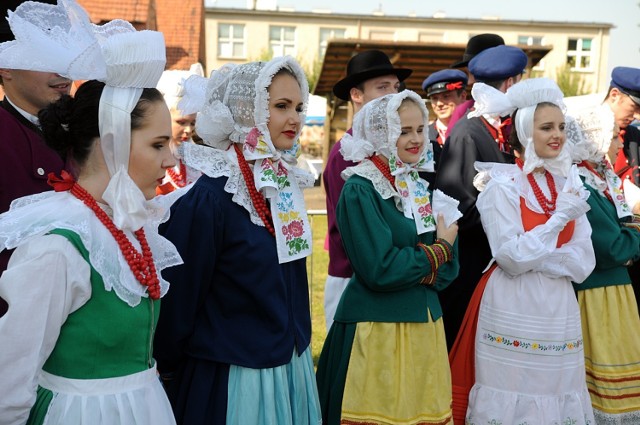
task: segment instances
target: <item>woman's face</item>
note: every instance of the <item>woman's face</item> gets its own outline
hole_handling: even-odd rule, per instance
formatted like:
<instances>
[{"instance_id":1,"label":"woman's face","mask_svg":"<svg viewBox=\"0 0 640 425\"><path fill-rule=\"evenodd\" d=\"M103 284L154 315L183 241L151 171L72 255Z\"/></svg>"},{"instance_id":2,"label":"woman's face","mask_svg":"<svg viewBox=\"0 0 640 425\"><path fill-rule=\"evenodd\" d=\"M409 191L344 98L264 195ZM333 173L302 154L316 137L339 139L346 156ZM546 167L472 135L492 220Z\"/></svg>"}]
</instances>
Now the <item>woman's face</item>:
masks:
<instances>
[{"instance_id":1,"label":"woman's face","mask_svg":"<svg viewBox=\"0 0 640 425\"><path fill-rule=\"evenodd\" d=\"M422 111L414 102L410 101L402 104L398 111L401 123L401 133L396 144L398 156L401 161L408 164L417 163L420 159L425 147L424 126L424 119Z\"/></svg>"},{"instance_id":2,"label":"woman's face","mask_svg":"<svg viewBox=\"0 0 640 425\"><path fill-rule=\"evenodd\" d=\"M548 105L544 105L537 108L534 115L533 141L535 151L538 156L543 159L552 159L559 155L566 140L564 115L558 107Z\"/></svg>"},{"instance_id":3,"label":"woman's face","mask_svg":"<svg viewBox=\"0 0 640 425\"><path fill-rule=\"evenodd\" d=\"M131 132L131 147L128 172L132 179L143 193L147 200L152 199L156 193L156 187L160 184L165 175L166 169L175 166L176 162L171 152L169 145L171 138L171 117L166 104L162 101L157 101L150 104L146 111L146 116L141 127Z\"/></svg>"},{"instance_id":4,"label":"woman's face","mask_svg":"<svg viewBox=\"0 0 640 425\"><path fill-rule=\"evenodd\" d=\"M183 141L189 140L192 136L195 126L196 114L183 115L178 111L171 109L172 129L172 135L173 141L177 144Z\"/></svg>"},{"instance_id":5,"label":"woman's face","mask_svg":"<svg viewBox=\"0 0 640 425\"><path fill-rule=\"evenodd\" d=\"M292 148L299 132L301 127L301 114L303 110L303 100L300 86L295 78L286 72L275 76L268 90L269 94L269 120L267 124L272 142L275 148L279 150L287 150Z\"/></svg>"}]
</instances>

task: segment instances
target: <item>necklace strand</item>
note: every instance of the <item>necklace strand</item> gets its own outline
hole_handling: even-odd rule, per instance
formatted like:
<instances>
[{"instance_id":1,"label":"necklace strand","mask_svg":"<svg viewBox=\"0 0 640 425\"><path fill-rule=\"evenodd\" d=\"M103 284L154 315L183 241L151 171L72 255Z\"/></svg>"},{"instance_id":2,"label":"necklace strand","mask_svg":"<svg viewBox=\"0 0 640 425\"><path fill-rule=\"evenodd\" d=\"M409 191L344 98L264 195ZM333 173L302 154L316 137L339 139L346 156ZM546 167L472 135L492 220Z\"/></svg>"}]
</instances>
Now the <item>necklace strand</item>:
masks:
<instances>
[{"instance_id":1,"label":"necklace strand","mask_svg":"<svg viewBox=\"0 0 640 425\"><path fill-rule=\"evenodd\" d=\"M555 211L556 203L558 194L552 174L545 169L544 173L549 190L551 195L551 199L547 199L534 177L532 173L527 174L527 178L532 188L537 201L547 217L550 217L553 211ZM523 161L517 157L516 163L521 170L523 167Z\"/></svg>"},{"instance_id":2,"label":"necklace strand","mask_svg":"<svg viewBox=\"0 0 640 425\"><path fill-rule=\"evenodd\" d=\"M167 169L167 173L172 181L177 187L181 188L186 186L187 180L187 173L185 164L179 159L179 172L176 172L173 167Z\"/></svg>"},{"instance_id":3,"label":"necklace strand","mask_svg":"<svg viewBox=\"0 0 640 425\"><path fill-rule=\"evenodd\" d=\"M161 294L159 281L156 270L151 251L146 238L143 227L133 232L141 246L142 253L138 252L122 230L118 229L110 218L103 209L99 207L95 199L83 188L76 182L69 192L80 200L93 211L102 224L108 229L118 244L123 255L136 279L146 288L150 297L155 300L160 298Z\"/></svg>"},{"instance_id":4,"label":"necklace strand","mask_svg":"<svg viewBox=\"0 0 640 425\"><path fill-rule=\"evenodd\" d=\"M395 177L391 173L389 165L384 163L378 156L373 156L369 158L376 167L390 183L395 190Z\"/></svg>"},{"instance_id":5,"label":"necklace strand","mask_svg":"<svg viewBox=\"0 0 640 425\"><path fill-rule=\"evenodd\" d=\"M239 145L234 143L233 145L238 159L238 164L250 194L253 205L269 233L275 237L275 230L273 225L273 221L270 209L267 204L264 196L257 191L253 178L253 174L245 158L240 149Z\"/></svg>"}]
</instances>

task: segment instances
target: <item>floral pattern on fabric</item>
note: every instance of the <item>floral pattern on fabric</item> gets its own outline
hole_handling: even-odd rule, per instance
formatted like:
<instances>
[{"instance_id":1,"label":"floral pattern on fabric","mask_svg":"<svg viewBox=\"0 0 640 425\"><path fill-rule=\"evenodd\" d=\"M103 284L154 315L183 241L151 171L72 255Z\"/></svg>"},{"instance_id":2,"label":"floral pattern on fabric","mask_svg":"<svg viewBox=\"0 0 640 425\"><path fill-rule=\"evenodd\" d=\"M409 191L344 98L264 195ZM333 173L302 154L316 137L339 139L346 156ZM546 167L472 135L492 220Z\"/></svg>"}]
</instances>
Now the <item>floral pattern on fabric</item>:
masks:
<instances>
[{"instance_id":1,"label":"floral pattern on fabric","mask_svg":"<svg viewBox=\"0 0 640 425\"><path fill-rule=\"evenodd\" d=\"M258 128L254 127L247 135L244 145L245 149L252 154L259 155L268 155L271 151L271 150L263 135Z\"/></svg>"},{"instance_id":2,"label":"floral pattern on fabric","mask_svg":"<svg viewBox=\"0 0 640 425\"><path fill-rule=\"evenodd\" d=\"M525 350L531 352L535 351L539 352L550 351L561 352L578 349L583 346L583 340L579 339L568 341L551 343L535 341L532 341L520 338L515 338L508 336L499 335L491 332L486 332L482 335L482 339L488 343L492 344L520 350Z\"/></svg>"},{"instance_id":3,"label":"floral pattern on fabric","mask_svg":"<svg viewBox=\"0 0 640 425\"><path fill-rule=\"evenodd\" d=\"M389 156L389 163L391 174L395 176L395 183L396 189L400 195L402 203L402 209L406 218L413 218L416 224L417 233L420 234L427 232L434 231L436 227L435 217L433 217L429 194L427 190L428 183L420 178L417 170L421 168L429 159L424 155L419 162L415 164L405 164L398 158L395 152Z\"/></svg>"}]
</instances>

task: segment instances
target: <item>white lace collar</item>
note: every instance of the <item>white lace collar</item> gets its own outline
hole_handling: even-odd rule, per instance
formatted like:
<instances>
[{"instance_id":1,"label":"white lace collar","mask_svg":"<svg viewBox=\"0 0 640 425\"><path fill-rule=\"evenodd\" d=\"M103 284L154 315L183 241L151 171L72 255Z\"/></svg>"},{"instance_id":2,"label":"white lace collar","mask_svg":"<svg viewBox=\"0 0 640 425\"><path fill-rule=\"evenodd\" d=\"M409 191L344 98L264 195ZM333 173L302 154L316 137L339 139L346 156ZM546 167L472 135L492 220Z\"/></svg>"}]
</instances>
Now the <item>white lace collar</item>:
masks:
<instances>
[{"instance_id":1,"label":"white lace collar","mask_svg":"<svg viewBox=\"0 0 640 425\"><path fill-rule=\"evenodd\" d=\"M113 290L120 299L133 307L139 304L142 298L148 297L146 290L135 278L115 239L89 208L68 192L55 192L52 191L17 199L11 205L10 210L0 216L0 249L12 249L35 237L44 235L54 229L66 229L78 234L88 252L91 264L103 279L105 290L109 291ZM168 217L167 210L161 204L164 200L156 202L149 201L148 208L150 219L144 228L148 243L154 258L162 296L167 292L170 284L162 278L161 271L165 268L180 264L182 260L173 244L158 234L158 225ZM126 229L125 233L136 249L140 250L140 246L134 235Z\"/></svg>"},{"instance_id":2,"label":"white lace collar","mask_svg":"<svg viewBox=\"0 0 640 425\"><path fill-rule=\"evenodd\" d=\"M246 183L239 167L236 153L231 144L227 150L222 150L202 145L188 144L181 144L180 153L184 159L185 164L212 178L227 177L227 181L224 188L225 192L232 194L232 201L249 212L251 222L256 225L264 227L265 226L254 206ZM311 235L301 190L300 189L313 186L314 178L310 173L291 165L287 170L289 174L287 190L277 192L276 197L272 198L270 203L272 214L276 220L280 217L279 213L291 219L276 228L276 240L278 247L279 262L286 262L305 257L310 254L311 246L308 241L306 248L292 251L287 243L296 238L287 238L290 232L284 231L282 227L289 228L301 225L303 235L295 236ZM281 193L302 202L302 208L298 201L292 205L279 199ZM287 205L295 210L295 215L287 209Z\"/></svg>"}]
</instances>

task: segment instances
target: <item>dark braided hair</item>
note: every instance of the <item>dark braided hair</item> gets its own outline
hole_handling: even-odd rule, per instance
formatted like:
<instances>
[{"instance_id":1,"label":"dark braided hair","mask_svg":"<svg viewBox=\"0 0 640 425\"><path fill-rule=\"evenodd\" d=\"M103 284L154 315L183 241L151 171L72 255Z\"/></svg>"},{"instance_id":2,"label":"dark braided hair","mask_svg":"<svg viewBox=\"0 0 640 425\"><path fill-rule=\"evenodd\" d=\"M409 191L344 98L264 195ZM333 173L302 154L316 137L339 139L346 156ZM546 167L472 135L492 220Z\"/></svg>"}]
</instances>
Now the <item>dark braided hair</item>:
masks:
<instances>
[{"instance_id":1,"label":"dark braided hair","mask_svg":"<svg viewBox=\"0 0 640 425\"><path fill-rule=\"evenodd\" d=\"M86 161L92 149L95 140L100 137L98 119L99 103L105 84L96 80L92 80L81 84L74 97L64 95L58 100L39 112L38 116L46 144L62 155L72 160L75 166L82 167ZM148 113L150 104L163 100L161 93L155 88L143 89L141 97L131 114L131 131L135 130L144 125L144 121Z\"/></svg>"}]
</instances>

